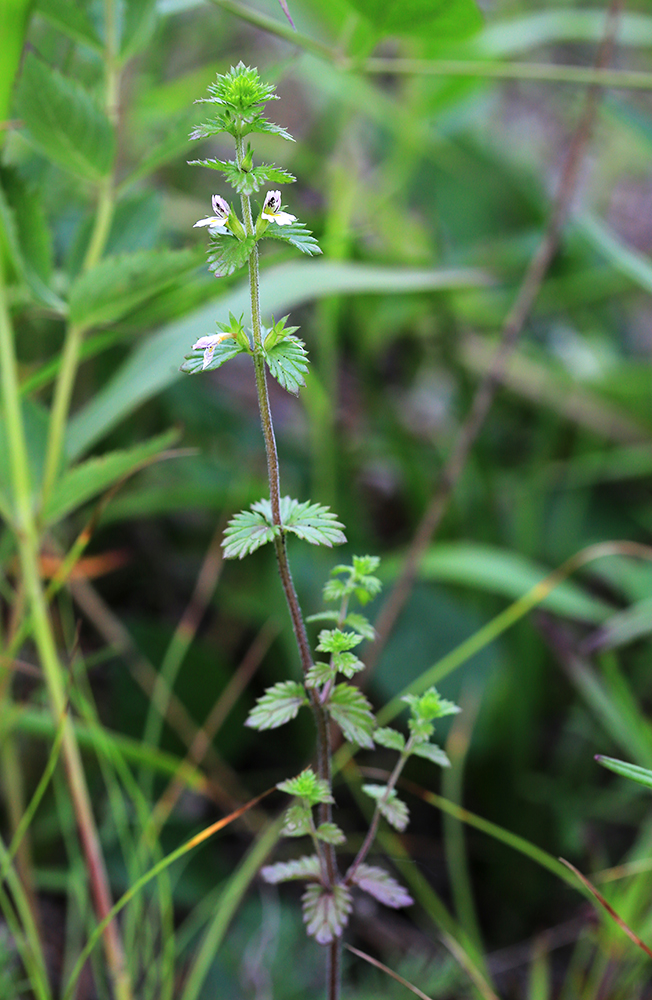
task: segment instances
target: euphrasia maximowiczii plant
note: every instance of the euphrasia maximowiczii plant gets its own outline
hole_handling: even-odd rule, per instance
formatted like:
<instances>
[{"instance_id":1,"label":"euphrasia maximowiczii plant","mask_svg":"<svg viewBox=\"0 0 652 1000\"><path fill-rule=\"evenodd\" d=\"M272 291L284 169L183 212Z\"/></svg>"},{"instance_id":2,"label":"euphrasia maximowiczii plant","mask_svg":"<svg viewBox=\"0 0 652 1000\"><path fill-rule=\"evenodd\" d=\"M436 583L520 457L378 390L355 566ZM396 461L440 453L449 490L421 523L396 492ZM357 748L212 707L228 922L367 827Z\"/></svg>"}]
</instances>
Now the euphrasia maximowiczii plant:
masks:
<instances>
[{"instance_id":1,"label":"euphrasia maximowiczii plant","mask_svg":"<svg viewBox=\"0 0 652 1000\"><path fill-rule=\"evenodd\" d=\"M351 565L336 565L324 590L324 599L337 607L312 617L332 626L320 630L316 650L327 658L314 662L284 543L288 531L311 543L330 545L346 542L341 523L326 506L281 496L278 459L267 389L267 371L287 390L297 394L309 365L305 347L285 318L266 326L262 324L259 291L258 242L269 238L287 242L309 256L321 252L311 232L283 207L280 191L272 186L292 183L295 177L272 164L255 164L253 150L246 137L254 133L271 133L291 141L291 135L263 115L264 104L277 98L273 87L262 83L256 70L240 64L211 84L205 103L212 105L213 117L193 130L192 139L202 139L226 132L235 140L235 160L206 159L192 162L218 171L239 197L241 215L223 194L212 195L212 213L195 224L209 230L208 266L219 277L248 265L251 296L251 327L231 314L227 322L217 322L217 332L197 339L181 370L191 374L215 369L242 352L252 357L266 451L270 495L233 517L225 532L224 553L227 558L242 557L272 542L298 646L304 680L286 680L269 687L250 714L246 724L260 730L276 728L293 719L304 705L312 711L317 729L317 769L308 768L277 787L293 797L282 829L286 837L308 837L314 853L263 868L262 876L271 883L300 879L308 883L302 900L307 931L320 943L329 946L329 997L338 996L338 944L352 907L351 892L354 885L392 908L411 904L409 893L384 869L365 863L372 846L381 816L401 832L408 826L408 808L397 795L396 784L410 754L447 766L446 753L430 741L435 719L458 710L433 690L405 699L409 705L408 737L392 728L377 728L370 703L359 688L348 683L364 666L354 650L375 634L369 620L349 606L355 600L364 605L380 591L376 557L353 557ZM345 844L346 836L332 819L331 728L334 722L348 742L372 750L374 742L398 752L398 759L387 783L362 786L375 803L369 830L355 858L344 868L339 864L335 848ZM251 198L267 188L256 215Z\"/></svg>"}]
</instances>

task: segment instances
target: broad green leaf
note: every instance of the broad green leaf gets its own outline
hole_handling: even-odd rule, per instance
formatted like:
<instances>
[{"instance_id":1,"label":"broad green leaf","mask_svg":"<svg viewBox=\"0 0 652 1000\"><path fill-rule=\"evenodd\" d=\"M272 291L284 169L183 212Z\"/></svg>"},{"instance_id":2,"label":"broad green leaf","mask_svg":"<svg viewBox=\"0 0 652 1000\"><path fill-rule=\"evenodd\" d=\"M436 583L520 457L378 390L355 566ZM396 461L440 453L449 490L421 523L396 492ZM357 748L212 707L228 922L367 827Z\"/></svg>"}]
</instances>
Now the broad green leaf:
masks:
<instances>
[{"instance_id":1,"label":"broad green leaf","mask_svg":"<svg viewBox=\"0 0 652 1000\"><path fill-rule=\"evenodd\" d=\"M397 908L412 905L414 901L405 888L398 883L391 875L382 868L361 863L357 868L351 878L351 882L386 906Z\"/></svg>"},{"instance_id":2,"label":"broad green leaf","mask_svg":"<svg viewBox=\"0 0 652 1000\"><path fill-rule=\"evenodd\" d=\"M321 803L333 803L333 799L327 781L318 777L309 766L297 776L277 784L278 789L292 796L303 799L311 806Z\"/></svg>"},{"instance_id":3,"label":"broad green leaf","mask_svg":"<svg viewBox=\"0 0 652 1000\"><path fill-rule=\"evenodd\" d=\"M55 162L66 171L88 180L97 181L110 172L114 156L114 134L108 119L81 85L48 67L31 52L26 57L18 90L18 111L25 124L28 136L43 154Z\"/></svg>"},{"instance_id":4,"label":"broad green leaf","mask_svg":"<svg viewBox=\"0 0 652 1000\"><path fill-rule=\"evenodd\" d=\"M222 543L224 548L224 558L243 558L280 535L281 531L280 527L272 523L260 510L261 501L252 506L252 510L239 512L230 520L224 534L224 539Z\"/></svg>"},{"instance_id":5,"label":"broad green leaf","mask_svg":"<svg viewBox=\"0 0 652 1000\"><path fill-rule=\"evenodd\" d=\"M303 685L293 681L284 681L276 684L266 690L265 694L258 699L256 705L251 711L245 723L249 727L261 730L276 728L295 718L301 706L309 704Z\"/></svg>"},{"instance_id":6,"label":"broad green leaf","mask_svg":"<svg viewBox=\"0 0 652 1000\"><path fill-rule=\"evenodd\" d=\"M35 299L61 315L66 315L67 305L49 286L52 263L51 237L37 195L29 191L22 180L12 170L4 169L1 176L0 195L0 218L8 252L15 271L22 277Z\"/></svg>"},{"instance_id":7,"label":"broad green leaf","mask_svg":"<svg viewBox=\"0 0 652 1000\"><path fill-rule=\"evenodd\" d=\"M612 758L601 755L596 755L595 760L604 767L621 776L623 776L652 789L652 770Z\"/></svg>"},{"instance_id":8,"label":"broad green leaf","mask_svg":"<svg viewBox=\"0 0 652 1000\"><path fill-rule=\"evenodd\" d=\"M384 727L374 730L374 741L384 747L402 752L406 744L405 738L402 733L390 727Z\"/></svg>"},{"instance_id":9,"label":"broad green leaf","mask_svg":"<svg viewBox=\"0 0 652 1000\"><path fill-rule=\"evenodd\" d=\"M268 184L283 184L295 182L296 178L288 172L271 164L264 163L247 170L240 169L235 161L226 161L214 159L188 161L190 165L197 165L221 171L229 183L233 186L237 193L249 195L257 193L261 186Z\"/></svg>"},{"instance_id":10,"label":"broad green leaf","mask_svg":"<svg viewBox=\"0 0 652 1000\"><path fill-rule=\"evenodd\" d=\"M247 263L255 244L254 236L247 236L242 242L232 235L212 234L210 240L208 254L209 270L214 272L217 277L225 277L230 275Z\"/></svg>"},{"instance_id":11,"label":"broad green leaf","mask_svg":"<svg viewBox=\"0 0 652 1000\"><path fill-rule=\"evenodd\" d=\"M229 310L238 315L251 307L248 282L244 282L224 294L216 282L215 297L219 302L213 301L183 319L174 321L139 345L108 385L94 395L93 400L79 410L71 420L68 433L68 453L75 458L105 435L126 416L179 378L178 361L192 344L214 325L217 304L225 315ZM406 269L327 261L294 261L265 270L261 276L261 307L264 314L279 314L298 305L322 296L365 293L388 294L469 287L487 284L486 272L458 269Z\"/></svg>"},{"instance_id":12,"label":"broad green leaf","mask_svg":"<svg viewBox=\"0 0 652 1000\"><path fill-rule=\"evenodd\" d=\"M422 560L419 569L421 579L433 581L444 581L500 594L510 599L518 599L546 577L550 571L538 564L517 553L477 543L456 542L436 544L427 551ZM571 581L563 581L541 602L544 609L565 617L591 622L601 622L614 611L609 605L585 591L577 584ZM398 560L385 559L383 564L385 573L392 579L399 567Z\"/></svg>"},{"instance_id":13,"label":"broad green leaf","mask_svg":"<svg viewBox=\"0 0 652 1000\"><path fill-rule=\"evenodd\" d=\"M341 844L346 842L346 837L344 833L335 823L329 822L324 822L317 827L316 831L316 835L318 839L324 842L336 845Z\"/></svg>"},{"instance_id":14,"label":"broad green leaf","mask_svg":"<svg viewBox=\"0 0 652 1000\"><path fill-rule=\"evenodd\" d=\"M346 542L346 538L341 530L343 526L337 519L336 515L330 511L328 507L306 501L302 503L284 496L281 500L281 518L284 530L292 532L300 538L312 544L318 545L322 544L329 547ZM260 503L269 504L268 500Z\"/></svg>"},{"instance_id":15,"label":"broad green leaf","mask_svg":"<svg viewBox=\"0 0 652 1000\"><path fill-rule=\"evenodd\" d=\"M348 0L350 6L367 17L379 35L403 34L441 38L460 38L480 29L482 25L482 18L475 0Z\"/></svg>"},{"instance_id":16,"label":"broad green leaf","mask_svg":"<svg viewBox=\"0 0 652 1000\"><path fill-rule=\"evenodd\" d=\"M391 825L401 833L406 829L409 821L409 811L407 805L398 798L396 791L392 789L385 799L387 788L383 785L362 785L362 791L377 802L380 812Z\"/></svg>"},{"instance_id":17,"label":"broad green leaf","mask_svg":"<svg viewBox=\"0 0 652 1000\"><path fill-rule=\"evenodd\" d=\"M263 867L260 873L263 879L270 884L278 884L286 881L303 879L312 880L319 880L321 876L320 862L317 855L303 857L287 862L281 862Z\"/></svg>"},{"instance_id":18,"label":"broad green leaf","mask_svg":"<svg viewBox=\"0 0 652 1000\"><path fill-rule=\"evenodd\" d=\"M312 811L310 807L303 802L296 802L290 806L285 815L283 829L283 835L287 837L298 837L308 835L311 830Z\"/></svg>"},{"instance_id":19,"label":"broad green leaf","mask_svg":"<svg viewBox=\"0 0 652 1000\"><path fill-rule=\"evenodd\" d=\"M306 228L302 223L297 222L282 226L272 221L268 225L261 238L270 238L287 242L303 253L310 256L317 255L322 253L317 241L312 235L311 231Z\"/></svg>"},{"instance_id":20,"label":"broad green leaf","mask_svg":"<svg viewBox=\"0 0 652 1000\"><path fill-rule=\"evenodd\" d=\"M375 722L370 703L358 688L342 682L334 687L325 706L329 714L338 725L347 739L351 742L368 749L373 749L374 744L372 738Z\"/></svg>"},{"instance_id":21,"label":"broad green leaf","mask_svg":"<svg viewBox=\"0 0 652 1000\"><path fill-rule=\"evenodd\" d=\"M308 370L307 353L304 343L299 339L290 335L269 349L263 349L263 354L271 374L281 386L294 395L298 395L299 390L305 383L305 374Z\"/></svg>"},{"instance_id":22,"label":"broad green leaf","mask_svg":"<svg viewBox=\"0 0 652 1000\"><path fill-rule=\"evenodd\" d=\"M412 754L424 758L441 767L450 767L450 761L445 751L435 744L428 742L414 744L412 750Z\"/></svg>"},{"instance_id":23,"label":"broad green leaf","mask_svg":"<svg viewBox=\"0 0 652 1000\"><path fill-rule=\"evenodd\" d=\"M15 79L18 73L23 51L32 8L32 0L4 0L0 5L0 37L2 45L2 58L0 62L0 121L5 121L9 119Z\"/></svg>"},{"instance_id":24,"label":"broad green leaf","mask_svg":"<svg viewBox=\"0 0 652 1000\"><path fill-rule=\"evenodd\" d=\"M70 0L36 0L36 10L55 27L74 41L85 44L98 53L103 54L103 44L84 6Z\"/></svg>"},{"instance_id":25,"label":"broad green leaf","mask_svg":"<svg viewBox=\"0 0 652 1000\"><path fill-rule=\"evenodd\" d=\"M56 523L68 514L115 483L136 471L162 451L170 447L179 438L179 432L174 429L145 443L128 450L112 452L97 458L92 458L81 464L66 471L56 485L43 512L44 523L50 525Z\"/></svg>"},{"instance_id":26,"label":"broad green leaf","mask_svg":"<svg viewBox=\"0 0 652 1000\"><path fill-rule=\"evenodd\" d=\"M280 499L280 514L283 531L289 531L312 544L322 544L330 546L344 542L345 537L340 530L343 526L336 520L336 516L327 508L307 501L302 503L287 496ZM225 558L243 557L277 536L282 528L274 524L270 500L264 499L252 504L250 512L243 511L233 517L225 531Z\"/></svg>"},{"instance_id":27,"label":"broad green leaf","mask_svg":"<svg viewBox=\"0 0 652 1000\"><path fill-rule=\"evenodd\" d=\"M152 250L107 257L94 267L80 275L72 284L70 295L70 318L72 322L88 327L112 323L120 319L136 307L200 265L198 255L189 250L176 251L170 250L156 251Z\"/></svg>"},{"instance_id":28,"label":"broad green leaf","mask_svg":"<svg viewBox=\"0 0 652 1000\"><path fill-rule=\"evenodd\" d=\"M344 928L348 922L348 916L352 908L351 892L342 885L336 885L332 889L328 889L321 885L309 885L302 897L303 913L308 935L314 937L317 942L323 945L331 943L342 934Z\"/></svg>"}]
</instances>

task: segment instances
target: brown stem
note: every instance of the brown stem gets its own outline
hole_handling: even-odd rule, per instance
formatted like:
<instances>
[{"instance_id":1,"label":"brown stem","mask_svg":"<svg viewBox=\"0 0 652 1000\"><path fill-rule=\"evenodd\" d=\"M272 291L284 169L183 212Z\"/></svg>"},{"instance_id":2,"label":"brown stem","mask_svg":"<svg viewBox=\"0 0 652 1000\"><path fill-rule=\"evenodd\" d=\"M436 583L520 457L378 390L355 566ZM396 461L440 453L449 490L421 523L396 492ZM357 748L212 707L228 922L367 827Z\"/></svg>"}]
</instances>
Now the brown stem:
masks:
<instances>
[{"instance_id":1,"label":"brown stem","mask_svg":"<svg viewBox=\"0 0 652 1000\"><path fill-rule=\"evenodd\" d=\"M512 308L505 321L492 364L476 391L469 413L459 432L451 453L443 469L438 487L422 518L408 552L402 571L375 624L377 636L367 655L365 681L375 667L390 634L408 599L415 583L421 559L439 527L448 506L448 502L464 468L472 447L488 414L507 363L517 343L559 244L561 231L577 187L578 177L594 123L600 91L600 87L592 86L588 91L584 110L572 137L546 229L538 248L530 263ZM607 15L605 33L596 58L596 68L603 68L611 59L619 15L624 0L611 0Z\"/></svg>"}]
</instances>

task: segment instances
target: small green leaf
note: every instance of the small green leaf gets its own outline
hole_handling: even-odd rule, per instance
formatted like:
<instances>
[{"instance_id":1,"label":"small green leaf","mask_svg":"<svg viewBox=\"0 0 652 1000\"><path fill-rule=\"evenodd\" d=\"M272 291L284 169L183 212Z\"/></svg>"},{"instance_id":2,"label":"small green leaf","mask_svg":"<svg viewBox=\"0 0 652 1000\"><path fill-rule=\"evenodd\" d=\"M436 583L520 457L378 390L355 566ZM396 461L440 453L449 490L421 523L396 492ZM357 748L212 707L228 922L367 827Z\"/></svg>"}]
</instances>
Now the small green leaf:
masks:
<instances>
[{"instance_id":1,"label":"small green leaf","mask_svg":"<svg viewBox=\"0 0 652 1000\"><path fill-rule=\"evenodd\" d=\"M375 730L374 735L375 742L387 748L403 752L406 742L402 733L390 727L383 727Z\"/></svg>"},{"instance_id":2,"label":"small green leaf","mask_svg":"<svg viewBox=\"0 0 652 1000\"><path fill-rule=\"evenodd\" d=\"M386 906L397 908L412 905L414 901L405 888L398 883L393 877L382 868L361 863L357 868L351 878L351 882Z\"/></svg>"},{"instance_id":3,"label":"small green leaf","mask_svg":"<svg viewBox=\"0 0 652 1000\"><path fill-rule=\"evenodd\" d=\"M70 318L72 322L88 327L113 323L184 276L196 269L199 263L197 254L190 251L152 250L107 257L94 267L82 273L72 284L70 295Z\"/></svg>"},{"instance_id":4,"label":"small green leaf","mask_svg":"<svg viewBox=\"0 0 652 1000\"><path fill-rule=\"evenodd\" d=\"M345 619L344 624L354 629L364 638L368 640L373 641L376 635L375 630L366 617L358 613L350 612Z\"/></svg>"},{"instance_id":5,"label":"small green leaf","mask_svg":"<svg viewBox=\"0 0 652 1000\"><path fill-rule=\"evenodd\" d=\"M322 253L317 241L312 234L301 222L297 222L282 226L274 222L270 222L260 238L270 238L287 242L303 253L310 256L317 255Z\"/></svg>"},{"instance_id":6,"label":"small green leaf","mask_svg":"<svg viewBox=\"0 0 652 1000\"><path fill-rule=\"evenodd\" d=\"M361 788L366 794L377 801L379 810L388 822L400 832L405 830L409 821L409 811L407 805L398 798L396 791L392 789L385 799L388 786L378 785L365 785Z\"/></svg>"},{"instance_id":7,"label":"small green leaf","mask_svg":"<svg viewBox=\"0 0 652 1000\"><path fill-rule=\"evenodd\" d=\"M309 885L302 897L304 919L307 933L314 938L320 944L329 944L341 935L348 921L348 916L352 908L351 892L342 885L336 885L332 889L328 889L321 885Z\"/></svg>"},{"instance_id":8,"label":"small green leaf","mask_svg":"<svg viewBox=\"0 0 652 1000\"><path fill-rule=\"evenodd\" d=\"M303 802L294 802L288 809L285 815L282 833L287 837L297 837L308 835L311 831L311 825L312 815L311 808Z\"/></svg>"},{"instance_id":9,"label":"small green leaf","mask_svg":"<svg viewBox=\"0 0 652 1000\"><path fill-rule=\"evenodd\" d=\"M356 580L359 580L372 574L380 567L380 558L376 556L364 555L366 556L358 556L354 555L352 558L353 567Z\"/></svg>"},{"instance_id":10,"label":"small green leaf","mask_svg":"<svg viewBox=\"0 0 652 1000\"><path fill-rule=\"evenodd\" d=\"M179 436L179 431L173 430L128 450L111 452L100 457L92 458L66 471L57 483L43 512L44 525L51 525L58 522L65 516L115 483L136 471L162 451L172 445Z\"/></svg>"},{"instance_id":11,"label":"small green leaf","mask_svg":"<svg viewBox=\"0 0 652 1000\"><path fill-rule=\"evenodd\" d=\"M412 749L411 753L417 756L427 759L441 767L450 767L450 760L444 750L437 745L429 742L415 744Z\"/></svg>"},{"instance_id":12,"label":"small green leaf","mask_svg":"<svg viewBox=\"0 0 652 1000\"><path fill-rule=\"evenodd\" d=\"M32 52L28 52L24 64L17 96L18 113L25 123L28 136L43 154L71 173L88 180L97 181L110 172L114 156L114 134L108 119L80 84L65 77L39 60Z\"/></svg>"},{"instance_id":13,"label":"small green leaf","mask_svg":"<svg viewBox=\"0 0 652 1000\"><path fill-rule=\"evenodd\" d=\"M308 767L297 776L277 784L278 789L288 794L303 800L311 806L321 803L333 803L333 798L326 780L317 777L312 769Z\"/></svg>"},{"instance_id":14,"label":"small green leaf","mask_svg":"<svg viewBox=\"0 0 652 1000\"><path fill-rule=\"evenodd\" d=\"M332 610L334 611L325 611L313 614L306 617L306 622L317 622L324 621L337 622L340 618L338 611Z\"/></svg>"},{"instance_id":15,"label":"small green leaf","mask_svg":"<svg viewBox=\"0 0 652 1000\"><path fill-rule=\"evenodd\" d=\"M242 353L248 353L247 349L229 337L222 341L214 347L211 362L204 367L205 361L205 353L203 349L193 349L185 357L184 363L180 367L180 371L189 374L195 374L205 371L215 370L236 356Z\"/></svg>"},{"instance_id":16,"label":"small green leaf","mask_svg":"<svg viewBox=\"0 0 652 1000\"><path fill-rule=\"evenodd\" d=\"M374 744L372 738L375 722L370 703L358 688L344 683L335 686L325 706L330 715L339 726L346 738L350 741L368 749L373 749Z\"/></svg>"},{"instance_id":17,"label":"small green leaf","mask_svg":"<svg viewBox=\"0 0 652 1000\"><path fill-rule=\"evenodd\" d=\"M341 673L349 679L364 669L364 664L360 659L350 652L343 652L341 653L334 653L332 658L334 667L337 672Z\"/></svg>"},{"instance_id":18,"label":"small green leaf","mask_svg":"<svg viewBox=\"0 0 652 1000\"><path fill-rule=\"evenodd\" d=\"M277 884L285 881L302 879L319 880L321 876L320 862L317 855L303 857L287 862L281 862L263 867L260 872L263 879L270 884Z\"/></svg>"},{"instance_id":19,"label":"small green leaf","mask_svg":"<svg viewBox=\"0 0 652 1000\"><path fill-rule=\"evenodd\" d=\"M290 531L302 539L317 545L322 544L330 547L335 544L341 544L346 542L346 538L341 530L343 526L337 519L336 515L327 507L308 501L301 503L288 497L283 497L281 503L281 518L285 530Z\"/></svg>"},{"instance_id":20,"label":"small green leaf","mask_svg":"<svg viewBox=\"0 0 652 1000\"><path fill-rule=\"evenodd\" d=\"M270 164L263 164L253 167L249 170L239 167L235 161L225 161L214 159L188 161L190 165L199 165L223 172L226 179L239 194L251 195L258 192L261 186L271 183L276 184L292 183L297 179L289 172Z\"/></svg>"},{"instance_id":21,"label":"small green leaf","mask_svg":"<svg viewBox=\"0 0 652 1000\"><path fill-rule=\"evenodd\" d=\"M596 755L595 760L604 767L621 776L623 776L652 789L652 770L612 758L601 755Z\"/></svg>"},{"instance_id":22,"label":"small green leaf","mask_svg":"<svg viewBox=\"0 0 652 1000\"><path fill-rule=\"evenodd\" d=\"M279 536L281 531L280 527L273 525L257 508L250 511L242 511L236 514L229 522L224 534L223 546L225 558L241 558L252 553L268 542Z\"/></svg>"},{"instance_id":23,"label":"small green leaf","mask_svg":"<svg viewBox=\"0 0 652 1000\"><path fill-rule=\"evenodd\" d=\"M333 822L324 822L317 827L316 832L316 836L321 841L335 845L341 844L346 841L346 837L343 831Z\"/></svg>"},{"instance_id":24,"label":"small green leaf","mask_svg":"<svg viewBox=\"0 0 652 1000\"><path fill-rule=\"evenodd\" d=\"M208 251L209 270L214 272L217 277L225 277L232 274L247 263L255 244L254 236L248 236L243 240L238 240L235 236L212 233L210 239Z\"/></svg>"},{"instance_id":25,"label":"small green leaf","mask_svg":"<svg viewBox=\"0 0 652 1000\"><path fill-rule=\"evenodd\" d=\"M419 696L407 695L401 699L410 706L411 713L414 718L428 722L437 718L459 713L461 709L453 703L440 697L436 689L432 687Z\"/></svg>"},{"instance_id":26,"label":"small green leaf","mask_svg":"<svg viewBox=\"0 0 652 1000\"><path fill-rule=\"evenodd\" d=\"M276 684L266 690L265 694L258 699L256 705L250 712L245 724L249 727L261 730L276 728L296 717L300 708L308 703L305 690L302 684L292 681L284 681Z\"/></svg>"},{"instance_id":27,"label":"small green leaf","mask_svg":"<svg viewBox=\"0 0 652 1000\"><path fill-rule=\"evenodd\" d=\"M288 336L269 349L263 348L263 355L272 376L278 381L280 385L292 394L297 395L300 389L305 383L305 374L308 370L307 353L304 343L294 336Z\"/></svg>"},{"instance_id":28,"label":"small green leaf","mask_svg":"<svg viewBox=\"0 0 652 1000\"><path fill-rule=\"evenodd\" d=\"M363 640L360 635L351 632L345 633L338 629L332 630L323 630L319 633L318 640L317 650L321 651L334 653L341 652L355 648Z\"/></svg>"},{"instance_id":29,"label":"small green leaf","mask_svg":"<svg viewBox=\"0 0 652 1000\"><path fill-rule=\"evenodd\" d=\"M329 663L321 662L316 662L306 674L305 681L307 687L314 688L325 684L334 679L336 671L334 666Z\"/></svg>"}]
</instances>

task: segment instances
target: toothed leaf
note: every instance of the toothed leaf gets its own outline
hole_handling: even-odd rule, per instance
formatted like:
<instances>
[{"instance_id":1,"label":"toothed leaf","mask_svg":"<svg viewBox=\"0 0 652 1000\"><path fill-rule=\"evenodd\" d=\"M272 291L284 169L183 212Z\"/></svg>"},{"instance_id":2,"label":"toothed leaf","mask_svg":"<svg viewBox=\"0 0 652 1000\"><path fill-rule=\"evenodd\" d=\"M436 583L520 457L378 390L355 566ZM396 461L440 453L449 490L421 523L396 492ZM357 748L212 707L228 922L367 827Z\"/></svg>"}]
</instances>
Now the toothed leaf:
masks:
<instances>
[{"instance_id":1,"label":"toothed leaf","mask_svg":"<svg viewBox=\"0 0 652 1000\"><path fill-rule=\"evenodd\" d=\"M343 886L337 885L330 890L321 885L309 885L302 897L304 920L308 934L314 938L320 944L329 944L341 935L344 928L348 922L348 916L352 908L351 892Z\"/></svg>"},{"instance_id":2,"label":"toothed leaf","mask_svg":"<svg viewBox=\"0 0 652 1000\"><path fill-rule=\"evenodd\" d=\"M399 732L389 727L378 728L374 733L374 738L375 742L387 748L403 752L406 742L404 736Z\"/></svg>"},{"instance_id":3,"label":"toothed leaf","mask_svg":"<svg viewBox=\"0 0 652 1000\"><path fill-rule=\"evenodd\" d=\"M268 689L257 701L256 705L251 711L245 723L249 727L261 730L276 728L296 717L301 706L309 704L303 685L293 681L284 681L276 684Z\"/></svg>"},{"instance_id":4,"label":"toothed leaf","mask_svg":"<svg viewBox=\"0 0 652 1000\"><path fill-rule=\"evenodd\" d=\"M249 511L241 511L230 520L224 534L223 546L225 558L241 558L252 553L260 547L280 535L281 530L279 526L274 525L259 510L253 509Z\"/></svg>"},{"instance_id":5,"label":"toothed leaf","mask_svg":"<svg viewBox=\"0 0 652 1000\"><path fill-rule=\"evenodd\" d=\"M318 637L318 643L317 650L334 653L346 651L355 648L363 639L357 634L350 632L345 633L339 629L332 630L322 630Z\"/></svg>"},{"instance_id":6,"label":"toothed leaf","mask_svg":"<svg viewBox=\"0 0 652 1000\"><path fill-rule=\"evenodd\" d=\"M333 803L333 798L326 780L318 778L311 768L306 768L297 776L277 784L278 789L288 794L303 800L311 806L321 803Z\"/></svg>"},{"instance_id":7,"label":"toothed leaf","mask_svg":"<svg viewBox=\"0 0 652 1000\"><path fill-rule=\"evenodd\" d=\"M319 661L312 666L306 675L305 680L306 686L312 688L321 686L334 678L336 671L334 666L329 663Z\"/></svg>"},{"instance_id":8,"label":"toothed leaf","mask_svg":"<svg viewBox=\"0 0 652 1000\"><path fill-rule=\"evenodd\" d=\"M225 277L230 275L246 264L255 244L254 236L246 236L244 240L238 240L235 236L216 233L211 233L208 251L209 270L214 272L217 277Z\"/></svg>"},{"instance_id":9,"label":"toothed leaf","mask_svg":"<svg viewBox=\"0 0 652 1000\"><path fill-rule=\"evenodd\" d=\"M248 169L240 168L235 161L225 161L214 159L188 161L190 165L198 165L221 171L234 189L240 194L250 195L258 192L261 186L269 184L283 184L295 182L296 178L290 173L271 164L262 164Z\"/></svg>"},{"instance_id":10,"label":"toothed leaf","mask_svg":"<svg viewBox=\"0 0 652 1000\"><path fill-rule=\"evenodd\" d=\"M385 905L394 908L399 908L412 905L414 901L405 888L398 883L393 877L382 868L361 863L358 867L350 881Z\"/></svg>"},{"instance_id":11,"label":"toothed leaf","mask_svg":"<svg viewBox=\"0 0 652 1000\"><path fill-rule=\"evenodd\" d=\"M358 688L343 683L336 686L331 693L325 707L348 740L361 746L370 749L374 746L372 738L375 722L370 703Z\"/></svg>"},{"instance_id":12,"label":"toothed leaf","mask_svg":"<svg viewBox=\"0 0 652 1000\"><path fill-rule=\"evenodd\" d=\"M271 374L279 383L282 387L292 394L297 395L300 389L305 383L305 374L308 370L307 352L302 341L292 335L288 335L282 340L270 348L263 348L263 354Z\"/></svg>"},{"instance_id":13,"label":"toothed leaf","mask_svg":"<svg viewBox=\"0 0 652 1000\"><path fill-rule=\"evenodd\" d=\"M288 809L285 815L282 834L287 837L299 837L309 834L311 829L311 820L312 814L310 808L302 802L294 802Z\"/></svg>"},{"instance_id":14,"label":"toothed leaf","mask_svg":"<svg viewBox=\"0 0 652 1000\"><path fill-rule=\"evenodd\" d=\"M435 764L442 767L450 767L450 761L444 750L437 745L429 742L415 744L412 749L412 754L429 760Z\"/></svg>"},{"instance_id":15,"label":"toothed leaf","mask_svg":"<svg viewBox=\"0 0 652 1000\"><path fill-rule=\"evenodd\" d=\"M303 879L320 880L321 872L319 858L315 855L302 857L288 862L281 862L263 867L260 872L262 878L269 884L278 884L286 881Z\"/></svg>"},{"instance_id":16,"label":"toothed leaf","mask_svg":"<svg viewBox=\"0 0 652 1000\"><path fill-rule=\"evenodd\" d=\"M365 785L361 788L366 794L374 799L378 802L380 811L387 821L398 830L402 833L406 828L409 821L409 811L407 806L403 801L399 799L394 789L392 789L386 799L382 801L386 793L386 786L378 785Z\"/></svg>"},{"instance_id":17,"label":"toothed leaf","mask_svg":"<svg viewBox=\"0 0 652 1000\"><path fill-rule=\"evenodd\" d=\"M317 827L316 832L316 836L321 841L335 845L341 844L346 841L346 837L344 833L335 823L329 822L324 822Z\"/></svg>"},{"instance_id":18,"label":"toothed leaf","mask_svg":"<svg viewBox=\"0 0 652 1000\"><path fill-rule=\"evenodd\" d=\"M305 227L301 222L292 223L288 225L280 226L274 222L270 222L262 235L262 238L271 238L287 242L303 253L309 255L317 255L322 253L317 241L312 235L312 232Z\"/></svg>"}]
</instances>

